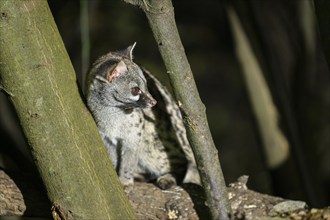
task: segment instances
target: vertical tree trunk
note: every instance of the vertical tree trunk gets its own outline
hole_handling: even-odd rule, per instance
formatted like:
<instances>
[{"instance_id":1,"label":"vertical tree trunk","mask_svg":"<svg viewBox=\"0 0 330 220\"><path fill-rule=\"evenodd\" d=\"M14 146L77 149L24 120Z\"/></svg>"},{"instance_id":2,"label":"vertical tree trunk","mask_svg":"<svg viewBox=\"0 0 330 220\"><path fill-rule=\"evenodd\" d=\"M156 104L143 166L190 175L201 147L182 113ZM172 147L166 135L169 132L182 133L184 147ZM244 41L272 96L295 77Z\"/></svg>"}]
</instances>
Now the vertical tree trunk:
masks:
<instances>
[{"instance_id":1,"label":"vertical tree trunk","mask_svg":"<svg viewBox=\"0 0 330 220\"><path fill-rule=\"evenodd\" d=\"M49 198L54 205L53 214L63 219L134 219L133 212L115 173L91 116L82 101L78 91L75 74L46 1L34 0L24 1L2 0L0 4L0 88L6 91L16 110L36 163L47 190Z\"/></svg>"},{"instance_id":2,"label":"vertical tree trunk","mask_svg":"<svg viewBox=\"0 0 330 220\"><path fill-rule=\"evenodd\" d=\"M153 1L125 0L133 5L138 5L142 8L146 15L163 59L177 100L183 114L184 121L188 137L193 149L206 194L207 200L213 219L228 219L230 214L230 208L227 191L216 148L213 141L206 118L205 107L201 101L187 58L185 54L175 22L173 6L171 0Z\"/></svg>"}]
</instances>

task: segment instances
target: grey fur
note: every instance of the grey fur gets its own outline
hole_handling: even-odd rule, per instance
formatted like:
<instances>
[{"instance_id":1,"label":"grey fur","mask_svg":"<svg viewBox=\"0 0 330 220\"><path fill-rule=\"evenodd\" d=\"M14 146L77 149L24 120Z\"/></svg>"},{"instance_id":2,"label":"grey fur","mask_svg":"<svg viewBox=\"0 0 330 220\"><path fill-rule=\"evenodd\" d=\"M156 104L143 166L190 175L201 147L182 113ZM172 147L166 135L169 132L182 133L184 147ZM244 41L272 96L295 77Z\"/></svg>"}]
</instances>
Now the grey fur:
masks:
<instances>
[{"instance_id":1,"label":"grey fur","mask_svg":"<svg viewBox=\"0 0 330 220\"><path fill-rule=\"evenodd\" d=\"M134 180L147 181L156 180L160 188L165 189L170 187L179 182L200 184L200 179L194 156L188 141L179 108L166 88L150 73L133 62L132 52L135 44L122 51L111 52L99 58L94 64L89 74L86 88L87 102L96 122L103 141L123 185L133 184Z\"/></svg>"}]
</instances>

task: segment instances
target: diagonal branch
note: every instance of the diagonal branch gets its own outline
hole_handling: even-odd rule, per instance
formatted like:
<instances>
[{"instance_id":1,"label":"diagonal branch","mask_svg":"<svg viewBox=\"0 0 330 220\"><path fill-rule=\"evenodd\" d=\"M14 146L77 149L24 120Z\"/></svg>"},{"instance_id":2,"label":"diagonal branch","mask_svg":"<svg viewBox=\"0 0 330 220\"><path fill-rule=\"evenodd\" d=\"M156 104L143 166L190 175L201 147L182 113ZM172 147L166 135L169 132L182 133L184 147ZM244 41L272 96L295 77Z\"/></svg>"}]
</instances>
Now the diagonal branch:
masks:
<instances>
[{"instance_id":1,"label":"diagonal branch","mask_svg":"<svg viewBox=\"0 0 330 220\"><path fill-rule=\"evenodd\" d=\"M197 162L198 168L202 178L202 183L206 193L207 199L213 219L229 219L230 209L227 191L218 156L218 153L213 141L206 118L205 107L201 101L199 95L190 66L187 59L175 22L173 6L170 0L157 1L139 0L126 0L126 2L136 5L142 8L146 15L163 59L177 100L181 109L184 119L185 126L187 130L188 138L192 146Z\"/></svg>"},{"instance_id":2,"label":"diagonal branch","mask_svg":"<svg viewBox=\"0 0 330 220\"><path fill-rule=\"evenodd\" d=\"M49 199L53 206L53 216L63 219L134 219L133 211L112 166L94 122L79 95L74 71L69 58L46 1L31 0L27 1L16 1L6 0L0 2L0 89L7 91L14 106L26 137L29 143L34 159L46 188Z\"/></svg>"}]
</instances>

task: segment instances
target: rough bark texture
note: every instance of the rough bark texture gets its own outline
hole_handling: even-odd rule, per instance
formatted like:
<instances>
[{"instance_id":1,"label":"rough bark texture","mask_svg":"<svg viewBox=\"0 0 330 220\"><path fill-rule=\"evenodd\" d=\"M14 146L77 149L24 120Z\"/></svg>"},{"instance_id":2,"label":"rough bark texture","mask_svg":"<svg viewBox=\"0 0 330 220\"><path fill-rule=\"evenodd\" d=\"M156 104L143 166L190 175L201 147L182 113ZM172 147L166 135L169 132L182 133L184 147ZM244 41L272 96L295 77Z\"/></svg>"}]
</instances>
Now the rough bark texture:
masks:
<instances>
[{"instance_id":1,"label":"rough bark texture","mask_svg":"<svg viewBox=\"0 0 330 220\"><path fill-rule=\"evenodd\" d=\"M22 215L26 209L26 206L24 202L23 196L20 190L14 182L9 176L5 174L5 172L1 170L0 173L0 216L5 215Z\"/></svg>"},{"instance_id":2,"label":"rough bark texture","mask_svg":"<svg viewBox=\"0 0 330 220\"><path fill-rule=\"evenodd\" d=\"M217 150L214 144L209 128L205 111L205 107L201 101L193 76L190 66L188 61L175 23L174 12L171 0L153 1L137 1L125 0L129 3L140 6L146 14L151 28L167 70L175 96L183 114L185 126L187 130L188 138L193 149L197 162L198 168L202 178L203 186L205 190L207 199L212 215L213 219L229 219L230 210L225 183L220 164Z\"/></svg>"},{"instance_id":3,"label":"rough bark texture","mask_svg":"<svg viewBox=\"0 0 330 220\"><path fill-rule=\"evenodd\" d=\"M159 220L168 219L192 220L203 219L211 219L207 212L202 189L192 185L178 186L168 190L161 190L157 187L151 184L145 183L138 183L134 185L134 190L129 190L127 194L136 212L137 219ZM230 184L228 188L229 196L233 212L233 219L243 219L247 220L252 219L273 220L278 219L311 220L330 220L330 206L323 209L307 209L305 202L288 200L281 198L258 193L248 189L246 185L248 179L247 176L241 176L236 183ZM35 187L35 176L22 175L26 178L16 179L15 175L9 174L10 178L5 172L0 169L0 215L25 216L38 217L44 219L49 219L45 211L49 210L49 206L47 202L45 203L44 196L40 187ZM34 193L23 194L32 189ZM14 178L14 182L11 178Z\"/></svg>"},{"instance_id":4,"label":"rough bark texture","mask_svg":"<svg viewBox=\"0 0 330 220\"><path fill-rule=\"evenodd\" d=\"M62 219L131 219L135 216L108 157L93 120L83 103L79 94L74 71L46 1L35 0L23 1L2 0L0 4L0 81L1 89L7 93L16 110L36 163L45 186L50 200L54 207L53 214Z\"/></svg>"}]
</instances>

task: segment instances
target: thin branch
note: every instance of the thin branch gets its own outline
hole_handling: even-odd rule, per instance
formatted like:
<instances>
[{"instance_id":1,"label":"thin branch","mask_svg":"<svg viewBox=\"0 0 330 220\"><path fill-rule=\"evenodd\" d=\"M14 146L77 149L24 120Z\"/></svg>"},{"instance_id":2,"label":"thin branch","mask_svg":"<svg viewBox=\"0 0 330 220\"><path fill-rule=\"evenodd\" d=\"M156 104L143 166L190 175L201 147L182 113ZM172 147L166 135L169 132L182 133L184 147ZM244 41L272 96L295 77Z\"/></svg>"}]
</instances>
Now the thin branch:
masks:
<instances>
[{"instance_id":1,"label":"thin branch","mask_svg":"<svg viewBox=\"0 0 330 220\"><path fill-rule=\"evenodd\" d=\"M205 112L205 107L201 101L199 95L181 40L177 29L174 17L174 9L170 0L157 1L139 0L124 0L127 2L133 4L142 8L146 15L163 59L173 88L177 102L180 103L180 108L183 115L185 126L187 130L187 135L195 155L199 171L202 179L202 183L206 193L207 200L213 219L229 219L231 210L228 200L228 196L219 160L218 153L213 141L209 128Z\"/></svg>"},{"instance_id":2,"label":"thin branch","mask_svg":"<svg viewBox=\"0 0 330 220\"><path fill-rule=\"evenodd\" d=\"M87 0L80 0L80 19L81 39L81 61L82 59L81 67L81 71L80 82L82 82L86 79L86 75L89 67L90 57L90 45L89 24L89 5ZM85 91L84 87L84 83L81 83L82 89L84 91Z\"/></svg>"}]
</instances>

